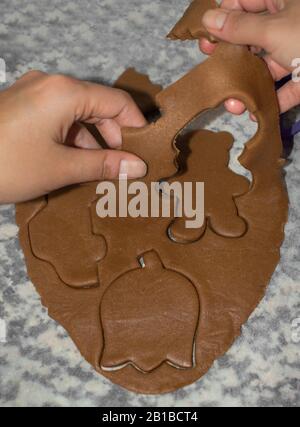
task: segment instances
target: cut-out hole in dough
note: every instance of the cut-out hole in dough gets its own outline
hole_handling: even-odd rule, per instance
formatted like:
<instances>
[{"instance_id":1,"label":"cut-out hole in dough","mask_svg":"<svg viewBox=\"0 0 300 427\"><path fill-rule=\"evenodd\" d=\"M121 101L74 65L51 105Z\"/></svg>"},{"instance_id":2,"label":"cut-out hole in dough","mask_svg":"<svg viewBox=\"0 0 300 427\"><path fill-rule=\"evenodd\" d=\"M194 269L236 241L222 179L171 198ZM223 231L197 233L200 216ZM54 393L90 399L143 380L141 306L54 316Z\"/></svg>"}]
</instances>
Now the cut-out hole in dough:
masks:
<instances>
[{"instance_id":1,"label":"cut-out hole in dough","mask_svg":"<svg viewBox=\"0 0 300 427\"><path fill-rule=\"evenodd\" d=\"M218 132L225 131L231 133L234 139L234 143L230 153L230 159L229 168L234 172L247 178L252 183L252 173L241 165L238 159L244 150L245 146L256 134L258 130L258 123L250 119L248 111L239 116L227 112L223 104L215 109L209 110L197 116L181 133L177 138L177 141L180 141L180 137L190 131L202 129ZM182 148L180 145L180 151Z\"/></svg>"},{"instance_id":2,"label":"cut-out hole in dough","mask_svg":"<svg viewBox=\"0 0 300 427\"><path fill-rule=\"evenodd\" d=\"M187 223L187 217L174 219L168 231L170 239L178 243L194 243L202 238L208 226L215 233L226 238L239 238L245 235L248 228L246 219L240 216L235 200L249 191L250 183L248 179L243 176L232 171L228 166L230 158L230 153L234 140L232 135L227 132L215 132L208 130L194 130L182 134L177 142L177 146L180 151L178 158L179 173L167 180L173 182L179 180L191 183L204 183L205 200L204 217L208 220L195 228L188 228ZM199 219L199 199L195 185L192 196L193 205L197 207L197 213Z\"/></svg>"}]
</instances>

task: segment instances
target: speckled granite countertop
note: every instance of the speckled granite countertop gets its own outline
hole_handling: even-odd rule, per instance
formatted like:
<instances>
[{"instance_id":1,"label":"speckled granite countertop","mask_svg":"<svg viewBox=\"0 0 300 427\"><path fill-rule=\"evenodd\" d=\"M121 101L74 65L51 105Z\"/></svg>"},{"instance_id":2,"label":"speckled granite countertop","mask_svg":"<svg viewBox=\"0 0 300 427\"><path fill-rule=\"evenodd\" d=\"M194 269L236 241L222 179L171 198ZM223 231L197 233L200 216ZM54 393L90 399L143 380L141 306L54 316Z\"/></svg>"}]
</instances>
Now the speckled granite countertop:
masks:
<instances>
[{"instance_id":1,"label":"speckled granite countertop","mask_svg":"<svg viewBox=\"0 0 300 427\"><path fill-rule=\"evenodd\" d=\"M273 278L265 298L244 328L242 335L227 355L218 361L207 375L197 383L175 393L156 397L139 396L125 391L97 375L83 359L63 329L47 316L47 310L41 306L39 298L27 276L22 253L19 248L13 206L0 206L0 319L5 321L7 329L6 342L0 342L0 406L187 406L191 405L200 406L298 406L300 402L300 343L293 325L300 314L300 138L297 139L286 170L286 178L291 204L289 223L286 228L286 238L282 251L282 260ZM135 66L140 72L148 72L153 80L166 86L204 59L194 43L177 43L166 41L164 36L185 8L189 0L71 0L32 0L25 2L21 0L1 0L0 55L7 62L8 84L30 69L40 69L47 72L60 72L95 81L111 83L127 66ZM249 123L246 115L236 119L221 112L206 119L206 128L231 131L237 139L232 165L237 167L234 157L255 130L255 126Z\"/></svg>"}]
</instances>

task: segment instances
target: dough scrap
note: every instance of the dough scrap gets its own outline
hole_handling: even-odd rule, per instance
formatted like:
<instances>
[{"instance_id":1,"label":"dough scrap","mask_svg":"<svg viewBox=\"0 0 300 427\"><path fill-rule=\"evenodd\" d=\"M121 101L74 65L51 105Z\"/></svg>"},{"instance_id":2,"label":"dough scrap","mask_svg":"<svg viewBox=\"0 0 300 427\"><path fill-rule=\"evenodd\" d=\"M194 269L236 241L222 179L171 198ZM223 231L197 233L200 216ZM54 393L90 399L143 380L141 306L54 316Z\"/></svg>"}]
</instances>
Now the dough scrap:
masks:
<instances>
[{"instance_id":1,"label":"dough scrap","mask_svg":"<svg viewBox=\"0 0 300 427\"><path fill-rule=\"evenodd\" d=\"M189 40L198 39L202 37L211 39L211 37L201 22L201 18L208 9L213 9L219 7L215 0L193 0L183 16L177 23L167 36L170 40Z\"/></svg>"},{"instance_id":2,"label":"dough scrap","mask_svg":"<svg viewBox=\"0 0 300 427\"><path fill-rule=\"evenodd\" d=\"M138 72L133 68L129 68L121 75L115 83L114 87L124 90L130 93L134 100L141 110L145 115L150 114L157 110L157 107L155 101L156 96L162 89L162 85L157 85L152 83L147 75Z\"/></svg>"}]
</instances>

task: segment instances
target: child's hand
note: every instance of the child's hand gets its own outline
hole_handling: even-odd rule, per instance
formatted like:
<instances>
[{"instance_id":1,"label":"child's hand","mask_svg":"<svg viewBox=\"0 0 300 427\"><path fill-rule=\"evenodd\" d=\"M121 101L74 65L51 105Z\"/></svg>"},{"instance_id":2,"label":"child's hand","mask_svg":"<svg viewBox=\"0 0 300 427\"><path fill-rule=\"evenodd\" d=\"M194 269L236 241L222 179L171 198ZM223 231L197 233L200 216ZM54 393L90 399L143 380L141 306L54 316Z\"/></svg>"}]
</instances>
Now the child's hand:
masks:
<instances>
[{"instance_id":1,"label":"child's hand","mask_svg":"<svg viewBox=\"0 0 300 427\"><path fill-rule=\"evenodd\" d=\"M51 76L43 73L34 71L25 75L9 89L0 93L0 203L18 202L32 199L68 185L95 180L118 178L120 172L127 173L130 179L146 175L146 164L132 154L116 150L102 150L92 136L79 122L94 123L111 148L120 148L122 141L120 127L143 127L147 122L129 95L122 91L58 75Z\"/></svg>"},{"instance_id":2,"label":"child's hand","mask_svg":"<svg viewBox=\"0 0 300 427\"><path fill-rule=\"evenodd\" d=\"M250 45L255 52L264 49L268 54L264 57L275 80L278 81L290 73L293 69L292 61L300 56L299 42L300 38L300 0L223 0L220 9L208 11L203 18L203 23L209 32L218 39L227 41L235 44ZM285 112L300 103L300 83L290 82L278 91L278 96L281 112ZM245 110L244 104L236 100L228 100L225 105L229 111L235 114L242 114ZM204 53L211 54L216 46L203 38L200 42L200 48Z\"/></svg>"}]
</instances>

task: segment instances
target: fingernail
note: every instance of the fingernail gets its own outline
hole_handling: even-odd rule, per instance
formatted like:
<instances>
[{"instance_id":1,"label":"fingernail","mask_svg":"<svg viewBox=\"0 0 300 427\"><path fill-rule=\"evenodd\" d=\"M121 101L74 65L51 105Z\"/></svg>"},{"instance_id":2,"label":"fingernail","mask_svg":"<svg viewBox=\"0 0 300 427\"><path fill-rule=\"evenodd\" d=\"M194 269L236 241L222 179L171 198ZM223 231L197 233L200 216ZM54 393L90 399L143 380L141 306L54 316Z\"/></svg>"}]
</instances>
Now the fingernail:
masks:
<instances>
[{"instance_id":1,"label":"fingernail","mask_svg":"<svg viewBox=\"0 0 300 427\"><path fill-rule=\"evenodd\" d=\"M228 12L224 10L220 10L216 9L218 10L210 10L205 13L202 21L204 26L209 29L222 30L225 24L226 20L228 16Z\"/></svg>"},{"instance_id":2,"label":"fingernail","mask_svg":"<svg viewBox=\"0 0 300 427\"><path fill-rule=\"evenodd\" d=\"M145 176L147 172L147 165L141 160L122 160L120 163L119 174L119 180L126 179L140 178Z\"/></svg>"}]
</instances>

